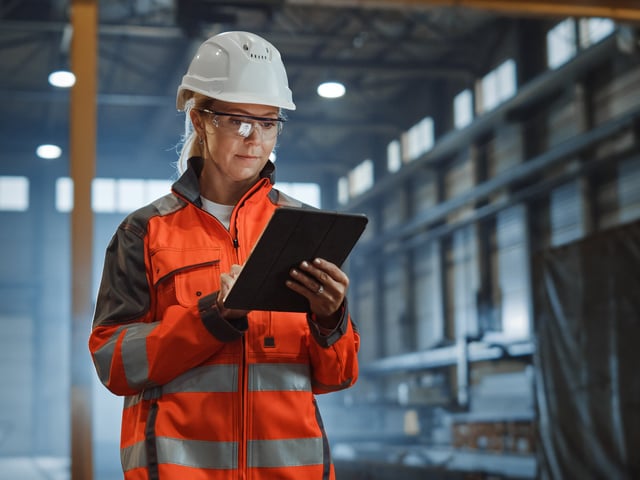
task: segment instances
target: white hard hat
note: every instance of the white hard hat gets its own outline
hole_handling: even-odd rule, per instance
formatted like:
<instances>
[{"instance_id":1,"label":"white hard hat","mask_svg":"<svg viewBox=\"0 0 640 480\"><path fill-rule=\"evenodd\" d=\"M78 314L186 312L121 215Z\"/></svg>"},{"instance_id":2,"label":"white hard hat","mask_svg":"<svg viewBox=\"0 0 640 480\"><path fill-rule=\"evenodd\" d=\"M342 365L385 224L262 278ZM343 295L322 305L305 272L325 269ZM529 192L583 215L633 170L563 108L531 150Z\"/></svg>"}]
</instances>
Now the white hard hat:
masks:
<instances>
[{"instance_id":1,"label":"white hard hat","mask_svg":"<svg viewBox=\"0 0 640 480\"><path fill-rule=\"evenodd\" d=\"M249 103L274 106L291 110L295 109L285 69L279 51L269 42L257 35L247 32L234 31L218 34L208 39L200 46L180 84L177 93L176 105L178 110L184 110L188 90L219 100L236 103Z\"/></svg>"}]
</instances>

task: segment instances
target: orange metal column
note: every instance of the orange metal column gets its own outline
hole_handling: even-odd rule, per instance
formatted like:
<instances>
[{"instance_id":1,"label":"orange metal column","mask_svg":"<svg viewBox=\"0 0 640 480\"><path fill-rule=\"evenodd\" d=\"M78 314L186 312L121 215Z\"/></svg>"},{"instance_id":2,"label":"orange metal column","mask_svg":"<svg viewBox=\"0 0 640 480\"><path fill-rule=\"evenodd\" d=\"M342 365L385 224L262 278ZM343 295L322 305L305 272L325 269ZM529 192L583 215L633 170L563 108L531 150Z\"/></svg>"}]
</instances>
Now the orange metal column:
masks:
<instances>
[{"instance_id":1,"label":"orange metal column","mask_svg":"<svg viewBox=\"0 0 640 480\"><path fill-rule=\"evenodd\" d=\"M71 216L72 305L71 360L71 480L93 480L92 429L92 380L93 370L87 344L90 331L93 306L92 291L93 237L93 214L91 204L91 184L95 175L97 98L97 0L72 0L71 14L73 34L71 48L71 66L77 81L71 91L70 104L70 168L74 186L74 205Z\"/></svg>"}]
</instances>

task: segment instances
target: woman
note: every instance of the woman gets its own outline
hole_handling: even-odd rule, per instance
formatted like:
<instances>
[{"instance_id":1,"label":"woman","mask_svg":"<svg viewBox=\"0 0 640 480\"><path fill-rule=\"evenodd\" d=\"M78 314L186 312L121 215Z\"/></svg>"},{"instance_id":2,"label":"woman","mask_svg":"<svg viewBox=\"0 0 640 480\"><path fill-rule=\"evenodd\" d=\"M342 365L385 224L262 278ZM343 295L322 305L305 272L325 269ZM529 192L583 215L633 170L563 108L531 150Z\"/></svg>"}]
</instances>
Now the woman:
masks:
<instances>
[{"instance_id":1,"label":"woman","mask_svg":"<svg viewBox=\"0 0 640 480\"><path fill-rule=\"evenodd\" d=\"M178 89L177 108L186 112L187 131L179 165L182 173L169 194L126 217L108 245L89 346L99 378L113 393L125 396L121 438L121 459L126 480L334 479L327 440L313 395L348 388L357 380L359 336L349 316L345 298L349 278L334 264L318 258L293 268L287 286L309 300L309 313L296 313L228 310L222 302L272 213L280 206L303 206L271 186L275 166L268 160L284 122L279 109L295 109L279 52L268 41L247 32L226 32L202 43Z\"/></svg>"}]
</instances>

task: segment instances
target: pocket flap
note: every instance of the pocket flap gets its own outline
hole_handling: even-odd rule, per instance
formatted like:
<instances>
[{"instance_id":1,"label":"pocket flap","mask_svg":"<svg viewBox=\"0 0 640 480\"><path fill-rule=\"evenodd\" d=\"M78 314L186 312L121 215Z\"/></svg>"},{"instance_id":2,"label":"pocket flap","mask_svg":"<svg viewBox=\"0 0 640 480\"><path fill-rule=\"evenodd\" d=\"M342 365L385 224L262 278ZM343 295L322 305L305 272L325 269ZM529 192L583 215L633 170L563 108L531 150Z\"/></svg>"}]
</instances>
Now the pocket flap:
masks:
<instances>
[{"instance_id":1,"label":"pocket flap","mask_svg":"<svg viewBox=\"0 0 640 480\"><path fill-rule=\"evenodd\" d=\"M184 271L209 265L214 265L220 263L220 248L209 248L197 247L199 248L185 249L162 248L156 251L152 254L151 265L152 263L152 281L154 286L159 282L168 277Z\"/></svg>"}]
</instances>

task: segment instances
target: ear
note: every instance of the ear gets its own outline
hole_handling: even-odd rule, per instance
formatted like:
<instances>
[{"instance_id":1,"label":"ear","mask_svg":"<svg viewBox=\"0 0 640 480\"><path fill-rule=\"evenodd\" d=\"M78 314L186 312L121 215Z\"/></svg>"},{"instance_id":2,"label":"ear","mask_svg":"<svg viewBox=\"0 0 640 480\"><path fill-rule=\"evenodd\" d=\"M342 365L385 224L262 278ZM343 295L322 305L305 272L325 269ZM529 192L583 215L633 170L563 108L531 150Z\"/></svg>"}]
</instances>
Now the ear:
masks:
<instances>
[{"instance_id":1,"label":"ear","mask_svg":"<svg viewBox=\"0 0 640 480\"><path fill-rule=\"evenodd\" d=\"M202 116L198 114L198 113L195 109L191 109L189 113L190 119L198 137L203 138L206 134L205 128L202 120Z\"/></svg>"}]
</instances>

